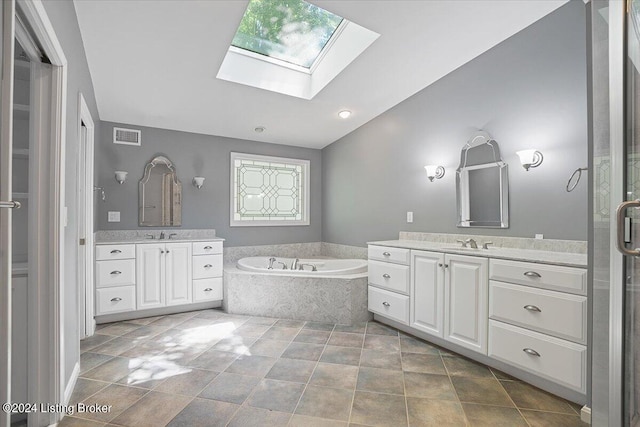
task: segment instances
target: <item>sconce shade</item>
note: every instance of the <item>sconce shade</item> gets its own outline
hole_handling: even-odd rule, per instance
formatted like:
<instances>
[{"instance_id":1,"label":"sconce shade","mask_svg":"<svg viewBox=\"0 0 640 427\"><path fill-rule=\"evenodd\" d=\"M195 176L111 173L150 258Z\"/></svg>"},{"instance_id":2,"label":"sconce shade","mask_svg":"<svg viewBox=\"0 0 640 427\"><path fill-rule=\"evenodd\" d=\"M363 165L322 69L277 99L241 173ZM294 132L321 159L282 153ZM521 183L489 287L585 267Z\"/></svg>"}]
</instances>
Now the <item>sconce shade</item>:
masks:
<instances>
[{"instance_id":1,"label":"sconce shade","mask_svg":"<svg viewBox=\"0 0 640 427\"><path fill-rule=\"evenodd\" d=\"M541 164L543 160L543 156L542 153L534 149L526 149L528 150L523 150L516 152L520 159L522 165L527 172L531 168L535 168Z\"/></svg>"},{"instance_id":2,"label":"sconce shade","mask_svg":"<svg viewBox=\"0 0 640 427\"><path fill-rule=\"evenodd\" d=\"M428 178L432 183L434 179L439 179L443 177L445 173L445 171L444 167L437 165L426 165L424 167L426 171Z\"/></svg>"},{"instance_id":3,"label":"sconce shade","mask_svg":"<svg viewBox=\"0 0 640 427\"><path fill-rule=\"evenodd\" d=\"M205 179L204 177L194 177L192 182L195 187L199 189L203 186Z\"/></svg>"},{"instance_id":4,"label":"sconce shade","mask_svg":"<svg viewBox=\"0 0 640 427\"><path fill-rule=\"evenodd\" d=\"M126 178L128 174L128 172L124 171L114 171L115 179L119 184L123 184L126 180Z\"/></svg>"}]
</instances>

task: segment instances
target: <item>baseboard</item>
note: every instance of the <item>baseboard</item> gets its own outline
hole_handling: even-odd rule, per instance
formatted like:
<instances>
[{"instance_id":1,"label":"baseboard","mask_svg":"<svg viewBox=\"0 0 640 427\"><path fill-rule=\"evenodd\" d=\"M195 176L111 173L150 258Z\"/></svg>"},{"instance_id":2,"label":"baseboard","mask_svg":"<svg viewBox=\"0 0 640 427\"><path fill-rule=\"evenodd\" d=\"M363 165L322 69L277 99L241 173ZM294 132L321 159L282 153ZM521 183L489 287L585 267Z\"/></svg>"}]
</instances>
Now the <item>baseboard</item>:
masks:
<instances>
[{"instance_id":1,"label":"baseboard","mask_svg":"<svg viewBox=\"0 0 640 427\"><path fill-rule=\"evenodd\" d=\"M586 406L583 406L580 413L581 419L584 423L591 424L591 408L585 405Z\"/></svg>"},{"instance_id":2,"label":"baseboard","mask_svg":"<svg viewBox=\"0 0 640 427\"><path fill-rule=\"evenodd\" d=\"M62 404L67 406L69 402L79 376L80 370L80 364L78 360L74 366L71 376L67 385L65 388L63 400Z\"/></svg>"}]
</instances>

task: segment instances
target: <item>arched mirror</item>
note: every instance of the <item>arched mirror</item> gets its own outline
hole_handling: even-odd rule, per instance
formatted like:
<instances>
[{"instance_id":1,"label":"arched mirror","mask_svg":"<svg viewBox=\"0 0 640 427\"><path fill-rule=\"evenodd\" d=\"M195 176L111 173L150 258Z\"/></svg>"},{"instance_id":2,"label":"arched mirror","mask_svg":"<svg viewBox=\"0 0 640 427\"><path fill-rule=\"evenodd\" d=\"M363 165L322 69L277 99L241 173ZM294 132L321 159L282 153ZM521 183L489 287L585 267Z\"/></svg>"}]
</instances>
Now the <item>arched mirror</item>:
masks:
<instances>
[{"instance_id":1,"label":"arched mirror","mask_svg":"<svg viewBox=\"0 0 640 427\"><path fill-rule=\"evenodd\" d=\"M508 213L508 177L507 164L502 160L498 144L487 132L478 131L463 148L461 154L461 159L456 178L457 187L458 227L476 227L509 228Z\"/></svg>"},{"instance_id":2,"label":"arched mirror","mask_svg":"<svg viewBox=\"0 0 640 427\"><path fill-rule=\"evenodd\" d=\"M163 156L157 156L145 165L143 178L139 181L139 226L181 226L181 213L182 197L181 192L182 188L177 176L175 168L167 157Z\"/></svg>"}]
</instances>

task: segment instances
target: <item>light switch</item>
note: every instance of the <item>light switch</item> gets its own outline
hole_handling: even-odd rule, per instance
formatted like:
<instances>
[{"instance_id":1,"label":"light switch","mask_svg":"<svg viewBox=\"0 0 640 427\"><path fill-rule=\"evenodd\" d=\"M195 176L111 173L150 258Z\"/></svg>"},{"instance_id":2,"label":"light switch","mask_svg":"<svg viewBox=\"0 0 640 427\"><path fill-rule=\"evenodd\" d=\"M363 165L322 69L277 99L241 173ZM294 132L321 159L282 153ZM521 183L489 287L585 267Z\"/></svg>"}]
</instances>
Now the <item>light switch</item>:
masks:
<instances>
[{"instance_id":1,"label":"light switch","mask_svg":"<svg viewBox=\"0 0 640 427\"><path fill-rule=\"evenodd\" d=\"M412 223L413 221L413 212L409 211L407 213L407 223Z\"/></svg>"},{"instance_id":2,"label":"light switch","mask_svg":"<svg viewBox=\"0 0 640 427\"><path fill-rule=\"evenodd\" d=\"M120 222L120 211L109 211L108 214L108 222Z\"/></svg>"},{"instance_id":3,"label":"light switch","mask_svg":"<svg viewBox=\"0 0 640 427\"><path fill-rule=\"evenodd\" d=\"M543 234L535 234L535 239L543 239L543 237L544 239Z\"/></svg>"}]
</instances>

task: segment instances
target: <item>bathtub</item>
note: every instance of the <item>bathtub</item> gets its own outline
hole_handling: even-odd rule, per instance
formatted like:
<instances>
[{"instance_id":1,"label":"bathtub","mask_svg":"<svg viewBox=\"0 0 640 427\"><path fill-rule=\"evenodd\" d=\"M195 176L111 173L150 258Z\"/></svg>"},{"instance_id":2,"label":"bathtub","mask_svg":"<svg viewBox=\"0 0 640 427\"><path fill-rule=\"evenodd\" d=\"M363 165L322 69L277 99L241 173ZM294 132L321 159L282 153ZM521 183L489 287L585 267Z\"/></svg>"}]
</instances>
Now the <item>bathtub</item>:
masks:
<instances>
[{"instance_id":1,"label":"bathtub","mask_svg":"<svg viewBox=\"0 0 640 427\"><path fill-rule=\"evenodd\" d=\"M359 259L299 259L298 265L304 264L304 270L290 270L295 258L269 257L248 257L240 259L237 263L237 267L239 270L261 272L271 274L296 276L301 275L319 277L325 275L347 275L367 272L367 261ZM275 259L272 264L274 268L268 269L272 258ZM316 271L312 271L311 265L316 266ZM283 263L287 267L283 270Z\"/></svg>"},{"instance_id":2,"label":"bathtub","mask_svg":"<svg viewBox=\"0 0 640 427\"><path fill-rule=\"evenodd\" d=\"M306 265L304 271L289 269L295 258L274 257L273 269L269 270L270 257L244 257L235 264L227 265L224 270L224 292L223 307L227 313L342 324L352 324L366 321L371 318L367 305L367 288L368 284L367 261L358 259L300 259L299 263L316 265L317 271L313 271ZM278 262L283 263L288 267L285 271Z\"/></svg>"}]
</instances>

